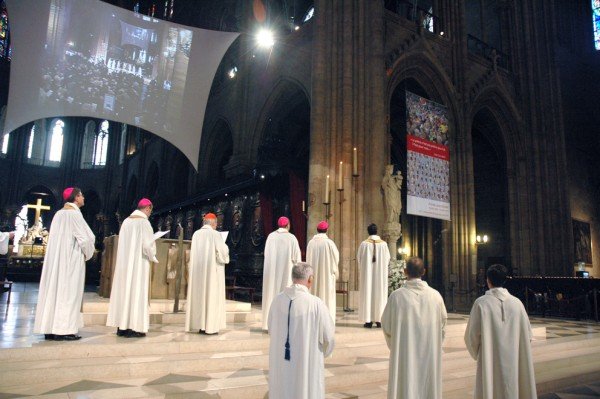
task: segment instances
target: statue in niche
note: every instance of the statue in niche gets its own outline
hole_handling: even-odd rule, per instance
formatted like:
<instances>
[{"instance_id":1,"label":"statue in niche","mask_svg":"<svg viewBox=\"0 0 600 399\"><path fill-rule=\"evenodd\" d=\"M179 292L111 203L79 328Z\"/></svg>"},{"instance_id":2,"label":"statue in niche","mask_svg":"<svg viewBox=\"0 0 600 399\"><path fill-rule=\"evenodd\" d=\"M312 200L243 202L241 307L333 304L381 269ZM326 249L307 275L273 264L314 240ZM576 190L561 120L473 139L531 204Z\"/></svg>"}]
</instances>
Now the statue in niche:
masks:
<instances>
[{"instance_id":1,"label":"statue in niche","mask_svg":"<svg viewBox=\"0 0 600 399\"><path fill-rule=\"evenodd\" d=\"M258 247L262 244L264 236L263 231L263 221L262 219L259 197L258 195L252 198L253 202L252 206L254 207L252 215L251 224L251 242L254 247Z\"/></svg>"},{"instance_id":2,"label":"statue in niche","mask_svg":"<svg viewBox=\"0 0 600 399\"><path fill-rule=\"evenodd\" d=\"M243 199L236 199L233 204L232 221L231 231L230 238L233 246L237 246L239 244L241 237L243 224L242 219L243 213L242 215Z\"/></svg>"},{"instance_id":3,"label":"statue in niche","mask_svg":"<svg viewBox=\"0 0 600 399\"><path fill-rule=\"evenodd\" d=\"M173 220L173 218L169 213L165 219L165 230L170 232L166 234L165 238L170 238L171 236L171 232Z\"/></svg>"},{"instance_id":4,"label":"statue in niche","mask_svg":"<svg viewBox=\"0 0 600 399\"><path fill-rule=\"evenodd\" d=\"M384 194L384 205L386 213L386 223L399 223L402 208L401 195L401 190L403 179L401 172L394 173L394 165L387 165L383 178L381 187Z\"/></svg>"},{"instance_id":5,"label":"statue in niche","mask_svg":"<svg viewBox=\"0 0 600 399\"><path fill-rule=\"evenodd\" d=\"M186 220L185 233L184 238L188 240L190 240L194 232L194 220L195 212L193 211L188 211L186 214Z\"/></svg>"},{"instance_id":6,"label":"statue in niche","mask_svg":"<svg viewBox=\"0 0 600 399\"><path fill-rule=\"evenodd\" d=\"M166 270L167 270L166 278L166 282L168 285L168 298L174 298L176 281L179 256L179 251L178 244L174 243L171 243L168 250Z\"/></svg>"}]
</instances>

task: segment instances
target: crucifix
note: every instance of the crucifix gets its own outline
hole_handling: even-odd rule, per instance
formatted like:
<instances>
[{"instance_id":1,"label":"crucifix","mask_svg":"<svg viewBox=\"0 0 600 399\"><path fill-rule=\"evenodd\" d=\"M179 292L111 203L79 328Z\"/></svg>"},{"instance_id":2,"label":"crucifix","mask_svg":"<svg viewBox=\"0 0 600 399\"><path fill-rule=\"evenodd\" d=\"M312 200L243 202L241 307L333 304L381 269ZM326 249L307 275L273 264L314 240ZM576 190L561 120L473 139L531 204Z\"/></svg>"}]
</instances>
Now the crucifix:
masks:
<instances>
[{"instance_id":1,"label":"crucifix","mask_svg":"<svg viewBox=\"0 0 600 399\"><path fill-rule=\"evenodd\" d=\"M50 206L42 205L42 199L38 198L36 204L27 204L27 208L34 209L35 209L35 217L33 225L35 225L39 222L40 214L41 216L41 211L50 210Z\"/></svg>"}]
</instances>

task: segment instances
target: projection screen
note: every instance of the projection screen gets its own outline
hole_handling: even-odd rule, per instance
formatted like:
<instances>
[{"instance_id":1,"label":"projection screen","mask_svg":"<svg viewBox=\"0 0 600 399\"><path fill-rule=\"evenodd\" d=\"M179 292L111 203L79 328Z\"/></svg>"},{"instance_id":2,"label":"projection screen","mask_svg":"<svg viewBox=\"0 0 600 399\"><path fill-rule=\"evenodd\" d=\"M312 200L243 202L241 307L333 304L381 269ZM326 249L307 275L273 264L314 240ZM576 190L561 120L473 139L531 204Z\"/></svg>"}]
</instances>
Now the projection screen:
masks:
<instances>
[{"instance_id":1,"label":"projection screen","mask_svg":"<svg viewBox=\"0 0 600 399\"><path fill-rule=\"evenodd\" d=\"M153 133L170 142L183 152L196 169L205 109L214 75L223 56L238 34L193 28L159 20L129 11L95 0L6 0L10 17L13 52L10 76L9 96L4 134L36 119L59 116L75 116L101 118L137 126Z\"/></svg>"}]
</instances>

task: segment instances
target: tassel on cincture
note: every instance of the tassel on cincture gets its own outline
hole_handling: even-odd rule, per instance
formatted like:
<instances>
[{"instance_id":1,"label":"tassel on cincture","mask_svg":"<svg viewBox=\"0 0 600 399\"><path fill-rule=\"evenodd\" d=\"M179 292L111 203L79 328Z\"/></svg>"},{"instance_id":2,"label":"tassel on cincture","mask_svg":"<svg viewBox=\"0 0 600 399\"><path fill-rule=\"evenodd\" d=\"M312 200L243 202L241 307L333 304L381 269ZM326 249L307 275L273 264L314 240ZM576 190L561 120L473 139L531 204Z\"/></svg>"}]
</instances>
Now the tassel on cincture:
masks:
<instances>
[{"instance_id":1,"label":"tassel on cincture","mask_svg":"<svg viewBox=\"0 0 600 399\"><path fill-rule=\"evenodd\" d=\"M286 342L285 347L285 357L284 355L285 360L290 361L290 346L289 342Z\"/></svg>"}]
</instances>

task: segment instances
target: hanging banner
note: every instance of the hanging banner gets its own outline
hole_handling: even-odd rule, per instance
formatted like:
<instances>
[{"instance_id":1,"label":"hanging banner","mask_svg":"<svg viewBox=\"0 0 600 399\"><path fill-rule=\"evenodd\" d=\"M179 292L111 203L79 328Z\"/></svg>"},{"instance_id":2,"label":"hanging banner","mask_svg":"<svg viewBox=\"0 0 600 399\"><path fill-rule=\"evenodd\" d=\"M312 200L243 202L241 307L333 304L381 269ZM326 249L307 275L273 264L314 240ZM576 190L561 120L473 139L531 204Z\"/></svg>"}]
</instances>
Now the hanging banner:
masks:
<instances>
[{"instance_id":1,"label":"hanging banner","mask_svg":"<svg viewBox=\"0 0 600 399\"><path fill-rule=\"evenodd\" d=\"M407 213L415 215L446 220L450 220L450 189L449 168L450 158L448 144L448 120L446 107L406 91L407 123Z\"/></svg>"}]
</instances>

